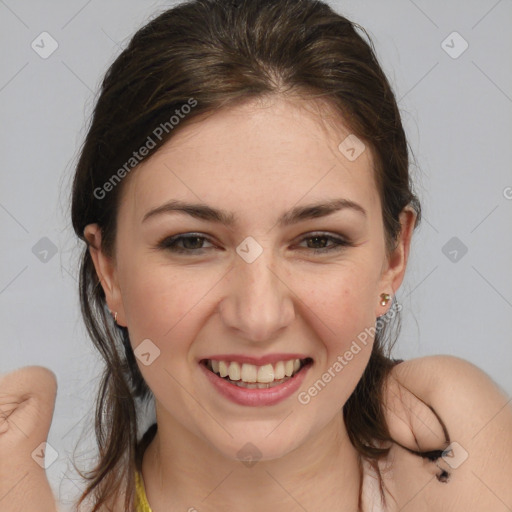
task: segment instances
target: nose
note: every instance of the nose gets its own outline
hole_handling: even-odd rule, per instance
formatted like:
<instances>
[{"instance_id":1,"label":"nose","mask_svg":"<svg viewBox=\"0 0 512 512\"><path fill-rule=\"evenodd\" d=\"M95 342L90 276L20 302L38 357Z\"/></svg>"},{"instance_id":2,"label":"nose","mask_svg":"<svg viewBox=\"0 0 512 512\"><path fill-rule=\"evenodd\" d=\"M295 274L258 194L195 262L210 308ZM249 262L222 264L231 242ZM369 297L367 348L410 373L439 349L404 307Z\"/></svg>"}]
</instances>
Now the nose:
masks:
<instances>
[{"instance_id":1,"label":"nose","mask_svg":"<svg viewBox=\"0 0 512 512\"><path fill-rule=\"evenodd\" d=\"M284 272L278 270L271 260L272 256L267 256L271 251L267 249L252 263L240 260L232 271L228 273L225 296L219 307L221 317L225 325L231 329L237 331L238 336L251 341L258 342L268 341L282 335L281 331L291 323L295 316L293 301L294 294L289 285L285 280Z\"/></svg>"}]
</instances>

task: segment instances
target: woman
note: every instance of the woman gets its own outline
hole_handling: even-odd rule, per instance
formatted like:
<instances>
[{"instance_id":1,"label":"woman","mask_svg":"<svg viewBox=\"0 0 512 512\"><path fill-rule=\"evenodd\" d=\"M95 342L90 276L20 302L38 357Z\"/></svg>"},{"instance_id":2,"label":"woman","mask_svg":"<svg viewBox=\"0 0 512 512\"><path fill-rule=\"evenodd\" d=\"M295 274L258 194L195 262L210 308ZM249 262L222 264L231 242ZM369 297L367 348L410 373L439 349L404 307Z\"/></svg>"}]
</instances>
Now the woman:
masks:
<instances>
[{"instance_id":1,"label":"woman","mask_svg":"<svg viewBox=\"0 0 512 512\"><path fill-rule=\"evenodd\" d=\"M307 0L196 1L168 10L141 29L108 70L77 167L73 188L72 220L76 235L86 242L81 269L80 297L86 326L106 365L97 405L98 460L79 505L89 510L279 510L290 511L506 510L512 508L512 411L506 397L482 371L460 358L437 356L400 362L387 357L386 332L401 308L396 298L405 273L413 230L422 214L409 177L407 144L393 92L371 49L350 22L323 3ZM56 389L55 377L42 367L28 367L0 380L5 420L0 438L2 489L10 493L10 510L55 506L42 470L33 464L30 452L48 435ZM157 421L142 438L139 431L145 403L154 397Z\"/></svg>"}]
</instances>

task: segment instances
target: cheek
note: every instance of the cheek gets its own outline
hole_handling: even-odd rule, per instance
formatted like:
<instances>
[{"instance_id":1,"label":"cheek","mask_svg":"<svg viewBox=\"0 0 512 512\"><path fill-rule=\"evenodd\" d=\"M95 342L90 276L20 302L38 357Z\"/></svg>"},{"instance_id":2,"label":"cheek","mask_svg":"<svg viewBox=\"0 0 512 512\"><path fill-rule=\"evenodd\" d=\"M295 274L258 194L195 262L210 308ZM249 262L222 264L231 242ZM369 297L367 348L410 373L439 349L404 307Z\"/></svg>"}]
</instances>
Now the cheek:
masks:
<instances>
[{"instance_id":1,"label":"cheek","mask_svg":"<svg viewBox=\"0 0 512 512\"><path fill-rule=\"evenodd\" d=\"M300 289L300 295L314 316L323 321L327 334L326 339L336 338L337 333L346 332L359 327L363 329L375 322L374 314L377 297L377 281L370 268L355 262L345 262L344 264L327 269L323 272L317 272L313 275L302 271L300 282L296 280L297 285Z\"/></svg>"},{"instance_id":2,"label":"cheek","mask_svg":"<svg viewBox=\"0 0 512 512\"><path fill-rule=\"evenodd\" d=\"M166 397L161 397L163 402L183 403L180 388L171 376L181 382L193 383L195 377L189 372L198 370L195 359L197 351L193 350L194 344L208 320L213 313L216 302L216 285L223 274L215 270L201 271L196 267L178 268L163 264L151 264L147 262L143 265L133 265L125 275L126 287L122 289L123 301L131 344L136 354L140 343L149 339L156 347L145 342L158 355L150 365L145 365L137 357L137 363L144 378L157 397L163 389Z\"/></svg>"},{"instance_id":3,"label":"cheek","mask_svg":"<svg viewBox=\"0 0 512 512\"><path fill-rule=\"evenodd\" d=\"M362 271L355 266L342 272L332 273L328 278L315 280L316 287L308 286L308 278L302 281L302 295L306 297L304 311L308 311L307 322L316 341L316 367L308 383L297 397L300 404L304 406L320 423L329 421L335 413L341 409L352 393L366 368L372 351L376 318L374 317L375 285L370 286Z\"/></svg>"},{"instance_id":4,"label":"cheek","mask_svg":"<svg viewBox=\"0 0 512 512\"><path fill-rule=\"evenodd\" d=\"M212 285L204 287L193 273L163 265L152 265L146 262L146 265L136 264L126 268L127 272L123 275L125 285L122 289L123 302L131 344L137 355L137 347L145 340L150 340L156 347L145 342L152 361L147 365L137 358L137 363L146 382L159 401L172 404L183 402L180 392L181 387L176 385L176 381L185 382L190 379L189 350L202 324L199 316L202 311L201 299Z\"/></svg>"},{"instance_id":5,"label":"cheek","mask_svg":"<svg viewBox=\"0 0 512 512\"><path fill-rule=\"evenodd\" d=\"M136 266L127 269L122 278L122 300L128 326L130 333L135 332L142 332L146 330L151 326L157 325L159 321L159 315L162 308L162 295L165 295L166 287L166 283L158 279L157 273L153 272L148 267Z\"/></svg>"},{"instance_id":6,"label":"cheek","mask_svg":"<svg viewBox=\"0 0 512 512\"><path fill-rule=\"evenodd\" d=\"M185 317L199 300L203 287L185 271L174 269L168 266L146 264L127 265L121 276L123 305L132 343L135 345L143 339L147 338L161 340L171 334L180 320Z\"/></svg>"},{"instance_id":7,"label":"cheek","mask_svg":"<svg viewBox=\"0 0 512 512\"><path fill-rule=\"evenodd\" d=\"M318 364L318 372L330 371L330 375L326 375L326 380L337 382L329 387L333 393L353 389L362 374L370 356L373 344L375 323L375 305L377 289L377 279L367 277L372 274L370 269L364 265L355 262L314 277L303 272L300 296L304 298L304 314L317 342ZM334 373L338 378L331 378Z\"/></svg>"}]
</instances>

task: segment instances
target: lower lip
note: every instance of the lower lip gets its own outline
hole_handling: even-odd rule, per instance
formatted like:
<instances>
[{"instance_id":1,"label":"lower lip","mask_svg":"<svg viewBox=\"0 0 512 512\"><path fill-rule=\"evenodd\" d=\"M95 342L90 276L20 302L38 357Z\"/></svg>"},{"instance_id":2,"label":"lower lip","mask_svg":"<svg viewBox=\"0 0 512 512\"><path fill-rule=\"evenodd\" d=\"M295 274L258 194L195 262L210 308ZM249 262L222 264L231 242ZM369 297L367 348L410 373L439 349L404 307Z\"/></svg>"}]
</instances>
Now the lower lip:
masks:
<instances>
[{"instance_id":1,"label":"lower lip","mask_svg":"<svg viewBox=\"0 0 512 512\"><path fill-rule=\"evenodd\" d=\"M199 364L206 376L214 387L219 393L233 402L242 405L255 407L273 405L278 403L287 398L297 391L301 385L312 363L309 362L294 376L283 383L274 387L265 389L249 389L240 387L232 384L227 381L208 369L203 363Z\"/></svg>"}]
</instances>

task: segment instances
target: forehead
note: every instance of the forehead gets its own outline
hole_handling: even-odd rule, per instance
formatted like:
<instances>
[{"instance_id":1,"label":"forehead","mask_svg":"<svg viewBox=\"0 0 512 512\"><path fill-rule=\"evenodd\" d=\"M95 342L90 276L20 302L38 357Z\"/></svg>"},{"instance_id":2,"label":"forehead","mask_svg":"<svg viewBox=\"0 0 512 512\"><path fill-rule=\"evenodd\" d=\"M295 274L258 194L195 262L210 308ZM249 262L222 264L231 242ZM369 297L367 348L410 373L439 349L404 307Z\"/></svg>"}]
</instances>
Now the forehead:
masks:
<instances>
[{"instance_id":1,"label":"forehead","mask_svg":"<svg viewBox=\"0 0 512 512\"><path fill-rule=\"evenodd\" d=\"M206 203L212 206L241 212L258 209L259 216L268 211L284 210L297 204L337 197L342 197L364 204L367 210L375 209L380 203L375 185L372 154L369 148L356 140L339 115L320 102L274 98L264 100L258 99L195 118L181 129L152 156L137 166L123 187L121 210L140 221L147 210L163 203L172 198ZM354 159L354 152L346 152L348 146L354 146L360 154Z\"/></svg>"}]
</instances>

